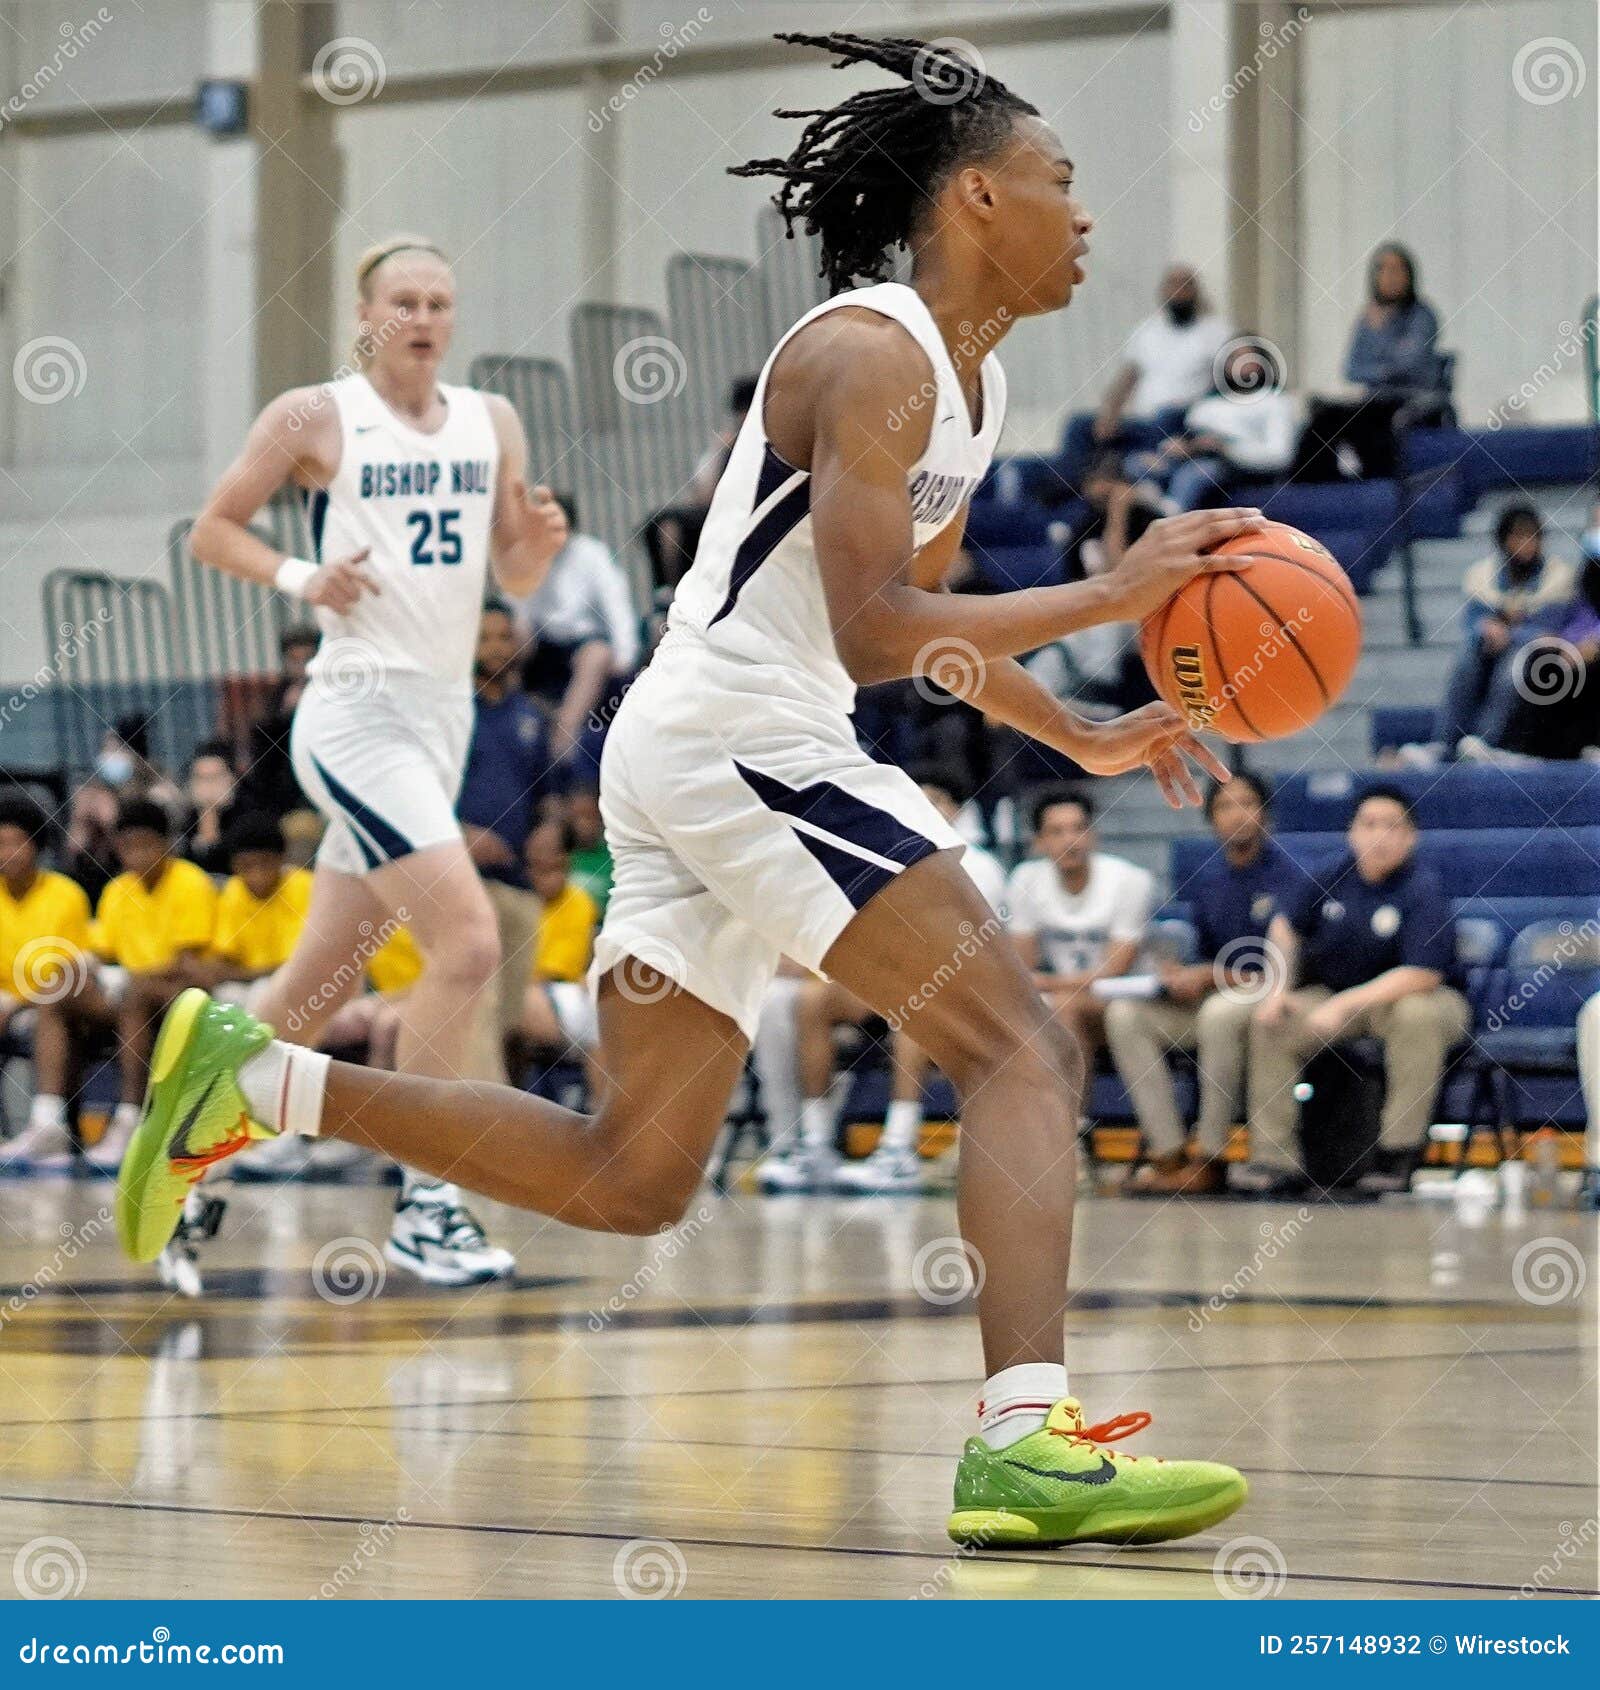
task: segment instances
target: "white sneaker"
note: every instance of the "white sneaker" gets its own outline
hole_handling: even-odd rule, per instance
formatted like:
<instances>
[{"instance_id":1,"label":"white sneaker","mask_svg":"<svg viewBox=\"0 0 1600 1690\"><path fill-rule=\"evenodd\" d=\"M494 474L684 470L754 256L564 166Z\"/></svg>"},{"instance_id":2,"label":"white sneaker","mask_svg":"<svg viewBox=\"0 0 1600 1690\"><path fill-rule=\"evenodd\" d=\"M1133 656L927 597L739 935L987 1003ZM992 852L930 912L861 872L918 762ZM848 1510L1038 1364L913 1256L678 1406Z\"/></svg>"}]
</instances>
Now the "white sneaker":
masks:
<instances>
[{"instance_id":1,"label":"white sneaker","mask_svg":"<svg viewBox=\"0 0 1600 1690\"><path fill-rule=\"evenodd\" d=\"M921 1159L915 1149L899 1149L881 1145L863 1161L842 1163L835 1174L835 1189L842 1193L860 1195L892 1195L920 1193L924 1187Z\"/></svg>"},{"instance_id":2,"label":"white sneaker","mask_svg":"<svg viewBox=\"0 0 1600 1690\"><path fill-rule=\"evenodd\" d=\"M428 1283L456 1286L487 1282L508 1277L515 1271L515 1260L510 1252L489 1242L479 1222L460 1202L455 1186L417 1187L398 1201L391 1233L383 1251L388 1260Z\"/></svg>"},{"instance_id":3,"label":"white sneaker","mask_svg":"<svg viewBox=\"0 0 1600 1690\"><path fill-rule=\"evenodd\" d=\"M839 1161L838 1153L832 1145L810 1146L796 1142L766 1157L757 1170L756 1178L759 1191L773 1195L799 1193L824 1192L832 1190Z\"/></svg>"},{"instance_id":4,"label":"white sneaker","mask_svg":"<svg viewBox=\"0 0 1600 1690\"><path fill-rule=\"evenodd\" d=\"M42 1120L34 1122L12 1138L0 1143L0 1168L17 1169L25 1166L40 1170L58 1170L70 1167L73 1161L74 1147L70 1131L64 1122Z\"/></svg>"},{"instance_id":5,"label":"white sneaker","mask_svg":"<svg viewBox=\"0 0 1600 1690\"><path fill-rule=\"evenodd\" d=\"M100 1174L113 1175L117 1172L126 1149L138 1125L139 1115L132 1111L120 1123L115 1112L102 1137L85 1152L85 1159L90 1169Z\"/></svg>"}]
</instances>

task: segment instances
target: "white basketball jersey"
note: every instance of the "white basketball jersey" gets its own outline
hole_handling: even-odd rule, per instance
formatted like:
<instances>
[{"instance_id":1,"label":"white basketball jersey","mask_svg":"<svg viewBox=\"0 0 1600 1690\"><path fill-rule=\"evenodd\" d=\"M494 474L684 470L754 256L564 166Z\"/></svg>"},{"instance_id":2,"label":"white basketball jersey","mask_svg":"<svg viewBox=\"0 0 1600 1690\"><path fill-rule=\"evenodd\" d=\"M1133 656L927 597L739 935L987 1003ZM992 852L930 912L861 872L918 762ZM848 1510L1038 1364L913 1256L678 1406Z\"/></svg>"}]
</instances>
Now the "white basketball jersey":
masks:
<instances>
[{"instance_id":1,"label":"white basketball jersey","mask_svg":"<svg viewBox=\"0 0 1600 1690\"><path fill-rule=\"evenodd\" d=\"M989 466L1004 418L1005 384L997 359L989 355L981 366L982 416L974 434L968 405L939 328L920 296L907 284L883 283L838 295L804 315L779 342L763 367L752 404L714 494L693 564L677 588L669 619L668 641L696 644L746 666L751 691L798 695L849 712L856 690L837 654L815 555L809 506L810 474L785 462L765 436L763 414L766 385L773 362L790 336L825 312L843 307L870 309L901 322L927 353L934 376L924 402L932 413L928 447L908 474L915 542L919 548L944 529L970 499ZM905 425L920 426L923 418L912 416Z\"/></svg>"},{"instance_id":2,"label":"white basketball jersey","mask_svg":"<svg viewBox=\"0 0 1600 1690\"><path fill-rule=\"evenodd\" d=\"M358 374L328 383L340 417L342 440L338 469L328 489L307 496L316 560L322 563L370 547L366 566L380 587L345 615L319 607L315 613L324 637L309 673L334 678L366 675L375 649L384 673L423 674L469 688L485 587L500 448L485 396L469 387L440 386L448 412L443 427L428 435L413 429L386 405L366 377Z\"/></svg>"}]
</instances>

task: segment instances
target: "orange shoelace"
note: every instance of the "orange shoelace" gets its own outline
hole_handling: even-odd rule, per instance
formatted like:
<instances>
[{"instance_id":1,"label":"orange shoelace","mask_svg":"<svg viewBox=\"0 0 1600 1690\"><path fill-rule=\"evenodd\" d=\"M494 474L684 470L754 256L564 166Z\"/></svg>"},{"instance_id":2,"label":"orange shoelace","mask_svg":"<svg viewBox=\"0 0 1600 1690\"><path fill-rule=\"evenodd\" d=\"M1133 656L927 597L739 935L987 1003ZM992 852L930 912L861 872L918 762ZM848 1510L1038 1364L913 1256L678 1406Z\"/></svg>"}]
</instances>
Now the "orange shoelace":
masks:
<instances>
[{"instance_id":1,"label":"orange shoelace","mask_svg":"<svg viewBox=\"0 0 1600 1690\"><path fill-rule=\"evenodd\" d=\"M1085 1428L1081 1431L1052 1427L1048 1429L1052 1435L1064 1437L1072 1441L1098 1445L1119 1441L1147 1428L1154 1418L1148 1411L1134 1411ZM1123 1452L1114 1452L1115 1458L1136 1461L1141 1458Z\"/></svg>"}]
</instances>

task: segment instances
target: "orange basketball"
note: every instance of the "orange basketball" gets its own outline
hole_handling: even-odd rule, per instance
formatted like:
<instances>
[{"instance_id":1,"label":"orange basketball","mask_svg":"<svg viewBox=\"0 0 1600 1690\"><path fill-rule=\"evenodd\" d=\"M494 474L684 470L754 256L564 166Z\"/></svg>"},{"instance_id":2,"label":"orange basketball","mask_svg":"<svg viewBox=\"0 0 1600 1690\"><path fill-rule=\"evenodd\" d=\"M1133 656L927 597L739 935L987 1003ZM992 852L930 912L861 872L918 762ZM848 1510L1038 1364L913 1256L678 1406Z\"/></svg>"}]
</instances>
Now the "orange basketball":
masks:
<instances>
[{"instance_id":1,"label":"orange basketball","mask_svg":"<svg viewBox=\"0 0 1600 1690\"><path fill-rule=\"evenodd\" d=\"M1360 651L1361 617L1357 598L1342 568L1320 543L1289 525L1271 522L1264 531L1240 535L1216 548L1216 552L1250 559L1238 572L1201 574L1143 622L1139 640L1146 670L1161 697L1186 714L1191 724L1237 743L1286 737L1315 721L1344 694L1355 669Z\"/></svg>"}]
</instances>

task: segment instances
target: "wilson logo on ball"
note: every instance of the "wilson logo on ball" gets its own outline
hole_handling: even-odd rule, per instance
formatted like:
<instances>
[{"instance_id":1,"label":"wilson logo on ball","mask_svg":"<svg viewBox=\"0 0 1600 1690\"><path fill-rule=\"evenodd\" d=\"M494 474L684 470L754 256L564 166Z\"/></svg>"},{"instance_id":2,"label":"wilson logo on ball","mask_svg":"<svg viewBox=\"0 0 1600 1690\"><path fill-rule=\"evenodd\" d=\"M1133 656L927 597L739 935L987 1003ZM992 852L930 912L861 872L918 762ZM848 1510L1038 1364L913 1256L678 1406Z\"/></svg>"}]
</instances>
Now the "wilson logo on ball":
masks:
<instances>
[{"instance_id":1,"label":"wilson logo on ball","mask_svg":"<svg viewBox=\"0 0 1600 1690\"><path fill-rule=\"evenodd\" d=\"M1216 713L1216 706L1211 700L1200 649L1196 644L1172 647L1171 662L1179 702L1191 725L1198 728L1209 727Z\"/></svg>"}]
</instances>

